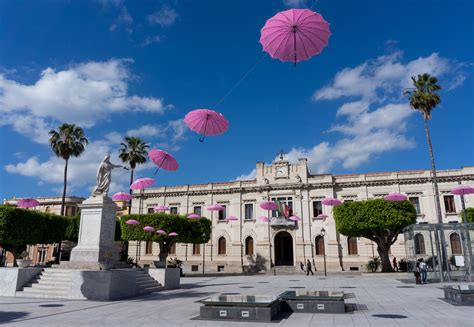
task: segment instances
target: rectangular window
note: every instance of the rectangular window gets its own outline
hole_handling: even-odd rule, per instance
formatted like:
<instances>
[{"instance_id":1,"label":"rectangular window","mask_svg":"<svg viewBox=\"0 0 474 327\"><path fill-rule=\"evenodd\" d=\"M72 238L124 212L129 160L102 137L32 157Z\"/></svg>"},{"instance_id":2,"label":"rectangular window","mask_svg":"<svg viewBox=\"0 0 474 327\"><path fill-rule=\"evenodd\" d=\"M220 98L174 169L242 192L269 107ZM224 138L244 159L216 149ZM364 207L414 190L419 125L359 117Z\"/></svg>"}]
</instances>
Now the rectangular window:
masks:
<instances>
[{"instance_id":1,"label":"rectangular window","mask_svg":"<svg viewBox=\"0 0 474 327\"><path fill-rule=\"evenodd\" d=\"M193 244L193 255L200 255L200 250L201 244Z\"/></svg>"},{"instance_id":2,"label":"rectangular window","mask_svg":"<svg viewBox=\"0 0 474 327\"><path fill-rule=\"evenodd\" d=\"M226 210L227 210L226 204L221 206L225 209L224 210L218 211L218 220L225 220L227 216Z\"/></svg>"},{"instance_id":3,"label":"rectangular window","mask_svg":"<svg viewBox=\"0 0 474 327\"><path fill-rule=\"evenodd\" d=\"M200 206L194 206L193 211L193 213L198 215L201 216L202 211L202 207Z\"/></svg>"},{"instance_id":4,"label":"rectangular window","mask_svg":"<svg viewBox=\"0 0 474 327\"><path fill-rule=\"evenodd\" d=\"M253 204L251 203L247 204L245 204L245 219L248 220L252 220L254 218L253 215Z\"/></svg>"},{"instance_id":5,"label":"rectangular window","mask_svg":"<svg viewBox=\"0 0 474 327\"><path fill-rule=\"evenodd\" d=\"M409 197L409 201L412 203L415 208L418 215L421 214L421 209L419 199L419 197Z\"/></svg>"},{"instance_id":6,"label":"rectangular window","mask_svg":"<svg viewBox=\"0 0 474 327\"><path fill-rule=\"evenodd\" d=\"M319 215L323 213L322 206L322 205L321 201L313 201L313 217L317 217Z\"/></svg>"},{"instance_id":7,"label":"rectangular window","mask_svg":"<svg viewBox=\"0 0 474 327\"><path fill-rule=\"evenodd\" d=\"M146 245L145 254L148 254L146 255L152 254L153 242L154 241L146 241Z\"/></svg>"},{"instance_id":8,"label":"rectangular window","mask_svg":"<svg viewBox=\"0 0 474 327\"><path fill-rule=\"evenodd\" d=\"M293 206L292 197L279 197L277 198L271 198L271 201L275 202L279 207L279 209L277 210L273 210L271 214L272 217L284 217L284 216L288 217L293 215L293 211L292 204Z\"/></svg>"},{"instance_id":9,"label":"rectangular window","mask_svg":"<svg viewBox=\"0 0 474 327\"><path fill-rule=\"evenodd\" d=\"M154 213L154 208L153 207L149 207L148 209L147 207L147 213Z\"/></svg>"},{"instance_id":10,"label":"rectangular window","mask_svg":"<svg viewBox=\"0 0 474 327\"><path fill-rule=\"evenodd\" d=\"M454 200L454 196L450 195L446 195L448 196L444 196L444 201L446 213L456 213L455 205Z\"/></svg>"},{"instance_id":11,"label":"rectangular window","mask_svg":"<svg viewBox=\"0 0 474 327\"><path fill-rule=\"evenodd\" d=\"M191 267L191 271L196 272L199 270L199 266L197 265L192 265Z\"/></svg>"},{"instance_id":12,"label":"rectangular window","mask_svg":"<svg viewBox=\"0 0 474 327\"><path fill-rule=\"evenodd\" d=\"M178 214L178 207L174 206L175 207L170 207L170 214Z\"/></svg>"}]
</instances>

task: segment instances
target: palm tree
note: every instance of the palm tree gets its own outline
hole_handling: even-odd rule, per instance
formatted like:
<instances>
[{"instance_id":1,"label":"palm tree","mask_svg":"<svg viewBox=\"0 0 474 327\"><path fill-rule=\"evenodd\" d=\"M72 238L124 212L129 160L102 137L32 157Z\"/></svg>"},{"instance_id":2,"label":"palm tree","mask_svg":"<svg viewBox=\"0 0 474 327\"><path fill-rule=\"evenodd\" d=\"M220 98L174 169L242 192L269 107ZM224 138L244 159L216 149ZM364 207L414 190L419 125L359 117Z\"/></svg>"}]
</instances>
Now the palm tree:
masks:
<instances>
[{"instance_id":1,"label":"palm tree","mask_svg":"<svg viewBox=\"0 0 474 327\"><path fill-rule=\"evenodd\" d=\"M78 157L83 153L88 143L88 140L85 136L82 128L73 124L64 123L55 130L50 130L49 135L50 135L49 144L56 156L65 159L63 192L62 196L61 211L61 215L64 215L65 199L66 195L68 162L71 157Z\"/></svg>"},{"instance_id":2,"label":"palm tree","mask_svg":"<svg viewBox=\"0 0 474 327\"><path fill-rule=\"evenodd\" d=\"M409 96L409 101L411 108L422 113L424 121L427 140L428 144L431 163L431 172L433 180L436 210L438 223L442 225L442 217L436 168L434 155L430 135L428 122L431 118L433 109L441 102L441 97L435 92L441 89L441 87L438 83L438 79L430 74L424 73L411 78L413 83L413 88L403 93ZM444 239L444 232L441 228L441 234L442 242L441 249L442 257L446 258L446 251ZM437 233L435 234L437 246L441 245L440 244ZM449 269L447 263L445 262L447 270Z\"/></svg>"},{"instance_id":3,"label":"palm tree","mask_svg":"<svg viewBox=\"0 0 474 327\"><path fill-rule=\"evenodd\" d=\"M149 145L144 142L144 141L137 137L125 137L125 142L121 143L121 147L119 150L119 157L122 161L130 166L131 174L130 180L130 184L132 184L134 179L134 170L138 164L144 164L148 158L146 158L148 151ZM128 212L130 215L131 209L131 205L130 204Z\"/></svg>"}]
</instances>

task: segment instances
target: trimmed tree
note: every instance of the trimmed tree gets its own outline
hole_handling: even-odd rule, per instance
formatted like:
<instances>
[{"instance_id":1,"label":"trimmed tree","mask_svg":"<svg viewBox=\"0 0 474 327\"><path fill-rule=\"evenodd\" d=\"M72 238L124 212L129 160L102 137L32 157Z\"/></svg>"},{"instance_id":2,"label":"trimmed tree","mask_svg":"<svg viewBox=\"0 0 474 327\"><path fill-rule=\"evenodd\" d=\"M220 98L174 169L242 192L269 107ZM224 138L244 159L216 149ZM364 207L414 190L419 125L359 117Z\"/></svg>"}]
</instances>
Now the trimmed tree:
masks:
<instances>
[{"instance_id":1,"label":"trimmed tree","mask_svg":"<svg viewBox=\"0 0 474 327\"><path fill-rule=\"evenodd\" d=\"M158 243L160 249L159 260L165 263L172 247L176 243L205 243L209 241L211 230L211 224L210 220L204 218L191 220L184 216L164 213L156 213L152 214L144 214L140 215L136 214L121 216L122 239L129 241L153 241ZM174 237L144 231L143 228L146 226L150 226L157 230L162 229L168 233L175 232L179 235ZM126 220L133 219L138 221L139 225L127 225Z\"/></svg>"},{"instance_id":2,"label":"trimmed tree","mask_svg":"<svg viewBox=\"0 0 474 327\"><path fill-rule=\"evenodd\" d=\"M389 272L393 271L389 255L390 248L396 241L403 228L415 223L416 221L416 211L413 205L409 201L397 202L392 202L381 199L371 199L373 200L351 202L345 203L334 208L334 217L336 224L337 231L346 236L367 238L377 244L377 249L381 262L382 272Z\"/></svg>"},{"instance_id":3,"label":"trimmed tree","mask_svg":"<svg viewBox=\"0 0 474 327\"><path fill-rule=\"evenodd\" d=\"M467 220L468 223L474 223L474 208L470 207L468 208L466 208L466 212ZM460 221L464 222L464 211L462 211L459 213L459 217L463 220Z\"/></svg>"}]
</instances>

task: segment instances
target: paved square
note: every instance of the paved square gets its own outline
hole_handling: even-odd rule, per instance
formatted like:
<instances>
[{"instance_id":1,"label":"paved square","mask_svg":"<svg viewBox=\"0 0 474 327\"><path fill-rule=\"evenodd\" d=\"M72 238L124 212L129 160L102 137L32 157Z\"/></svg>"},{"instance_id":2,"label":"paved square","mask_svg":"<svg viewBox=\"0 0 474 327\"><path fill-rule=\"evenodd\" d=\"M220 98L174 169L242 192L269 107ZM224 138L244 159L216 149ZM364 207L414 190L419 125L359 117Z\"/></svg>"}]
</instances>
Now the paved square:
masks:
<instances>
[{"instance_id":1,"label":"paved square","mask_svg":"<svg viewBox=\"0 0 474 327\"><path fill-rule=\"evenodd\" d=\"M441 300L443 293L441 284L424 285L404 284L392 278L361 276L360 274L331 274L326 278L318 273L314 276L291 275L287 276L247 276L182 278L182 289L161 292L129 300L112 302L75 301L43 299L11 298L0 298L0 324L20 326L247 326L385 326L474 326L474 307L461 307L451 305ZM278 296L282 291L303 288L314 290L341 290L355 295L346 302L357 304L358 310L352 313L342 314L316 314L294 313L287 319L271 324L256 323L222 322L191 320L199 314L200 300L217 293L265 294ZM387 318L382 315L394 315Z\"/></svg>"}]
</instances>

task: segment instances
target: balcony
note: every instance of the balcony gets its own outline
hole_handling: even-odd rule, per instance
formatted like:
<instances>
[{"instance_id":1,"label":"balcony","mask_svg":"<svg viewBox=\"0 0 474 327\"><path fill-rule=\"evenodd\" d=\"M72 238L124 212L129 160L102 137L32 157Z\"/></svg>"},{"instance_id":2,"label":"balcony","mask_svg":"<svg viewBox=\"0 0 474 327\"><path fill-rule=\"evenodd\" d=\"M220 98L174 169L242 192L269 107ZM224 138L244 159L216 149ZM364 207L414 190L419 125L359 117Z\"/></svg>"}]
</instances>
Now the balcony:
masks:
<instances>
[{"instance_id":1,"label":"balcony","mask_svg":"<svg viewBox=\"0 0 474 327\"><path fill-rule=\"evenodd\" d=\"M296 226L296 222L286 219L288 218L282 217L271 217L270 220L270 226L275 227L292 227Z\"/></svg>"}]
</instances>

